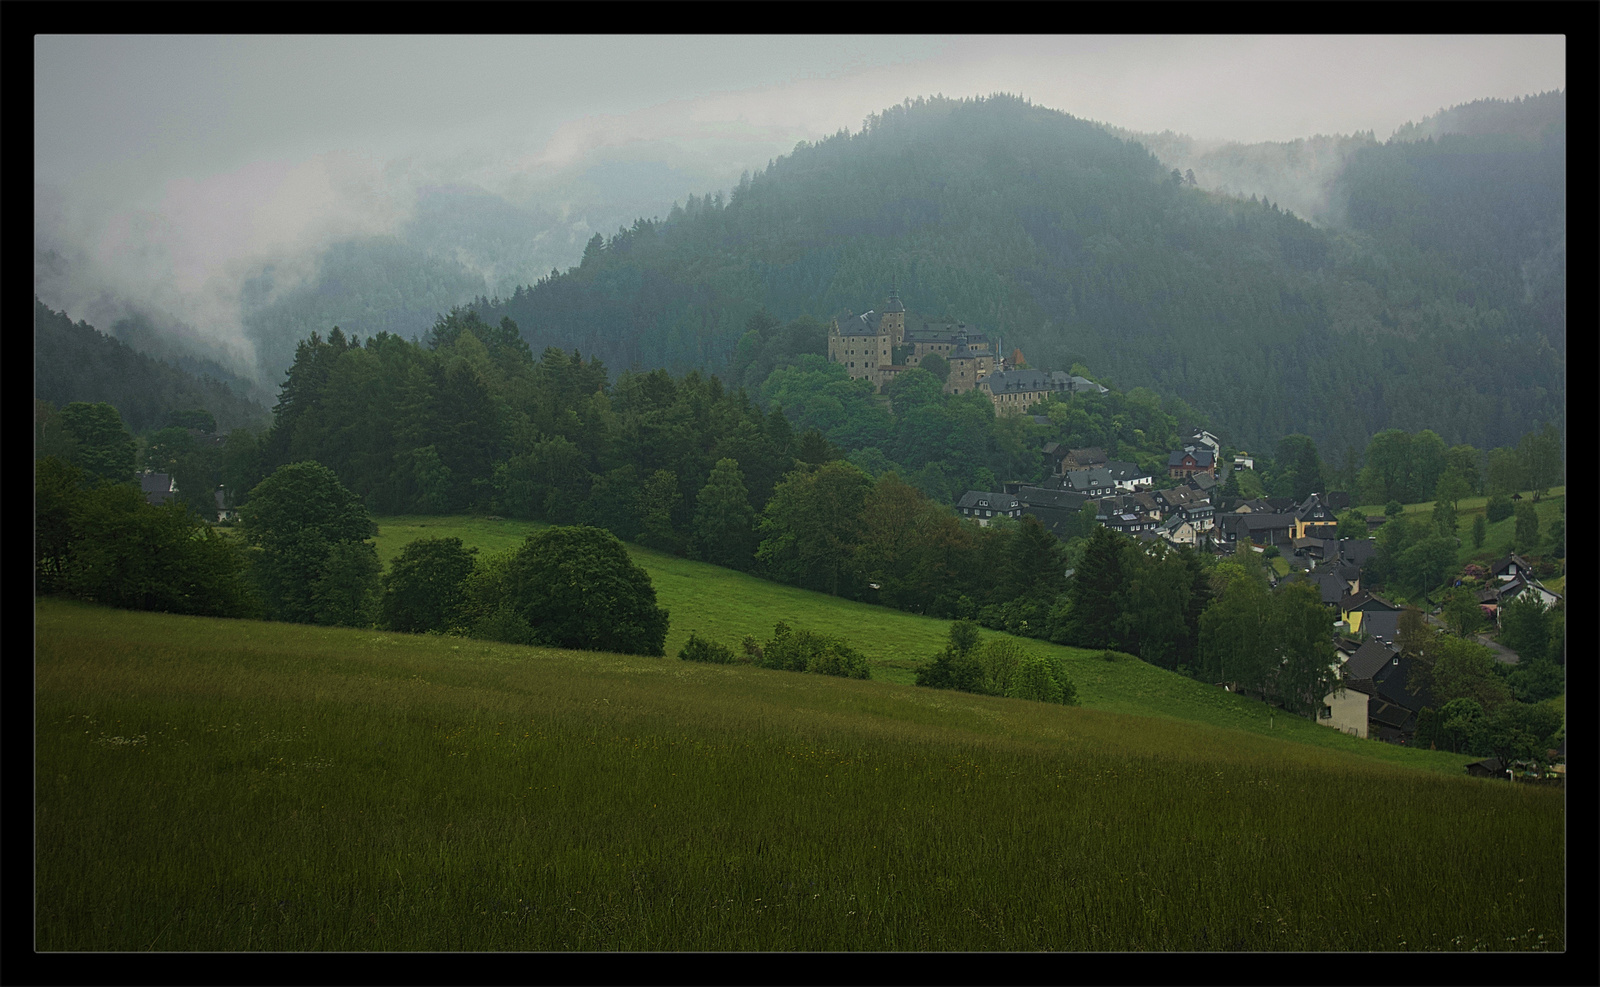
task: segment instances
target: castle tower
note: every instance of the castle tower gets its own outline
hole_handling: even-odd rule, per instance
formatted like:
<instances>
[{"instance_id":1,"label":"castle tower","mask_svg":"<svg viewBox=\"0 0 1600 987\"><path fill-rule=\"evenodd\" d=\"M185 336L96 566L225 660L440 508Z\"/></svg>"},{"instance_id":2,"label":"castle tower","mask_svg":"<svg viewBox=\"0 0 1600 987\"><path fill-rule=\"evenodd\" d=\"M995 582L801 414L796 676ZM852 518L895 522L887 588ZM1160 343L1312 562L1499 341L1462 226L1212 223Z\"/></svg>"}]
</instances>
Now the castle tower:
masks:
<instances>
[{"instance_id":1,"label":"castle tower","mask_svg":"<svg viewBox=\"0 0 1600 987\"><path fill-rule=\"evenodd\" d=\"M897 276L892 282L888 298L882 318L883 326L888 332L892 346L903 346L905 337L905 308L898 296L897 281Z\"/></svg>"},{"instance_id":2,"label":"castle tower","mask_svg":"<svg viewBox=\"0 0 1600 987\"><path fill-rule=\"evenodd\" d=\"M979 376L977 355L968 348L966 328L964 323L959 327L954 348L948 356L949 373L944 390L948 393L958 394L967 392L974 387Z\"/></svg>"}]
</instances>

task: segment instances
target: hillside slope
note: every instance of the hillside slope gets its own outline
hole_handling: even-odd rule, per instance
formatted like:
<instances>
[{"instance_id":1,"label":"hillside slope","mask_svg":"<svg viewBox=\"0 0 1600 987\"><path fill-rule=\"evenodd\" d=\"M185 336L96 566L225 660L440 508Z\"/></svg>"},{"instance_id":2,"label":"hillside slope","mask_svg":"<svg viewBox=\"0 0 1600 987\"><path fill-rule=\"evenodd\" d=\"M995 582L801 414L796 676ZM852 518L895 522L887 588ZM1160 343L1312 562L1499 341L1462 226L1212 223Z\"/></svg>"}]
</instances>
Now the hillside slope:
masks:
<instances>
[{"instance_id":1,"label":"hillside slope","mask_svg":"<svg viewBox=\"0 0 1600 987\"><path fill-rule=\"evenodd\" d=\"M607 240L595 237L578 268L544 279L481 313L490 323L510 314L535 348L555 344L598 355L613 367L722 368L753 312L764 305L781 319L877 307L896 281L911 324L954 316L1023 350L1033 365L1064 367L1081 360L1122 387L1146 386L1184 398L1241 445L1258 446L1301 431L1328 447L1356 444L1384 427L1433 428L1449 441L1501 446L1564 410L1564 344L1534 302L1473 290L1482 265L1359 224L1352 230L1318 229L1269 202L1240 199L1177 184L1153 155L1096 125L1008 96L982 100L919 99L870 118L865 129L800 147L731 192L691 201L662 222L643 221ZM1474 178L1465 204L1460 189L1435 191L1413 168L1344 189L1351 211L1383 196L1473 212L1475 223L1494 230L1508 191ZM1536 149L1528 181L1515 195L1561 204L1560 157ZM1561 232L1540 228L1539 251Z\"/></svg>"},{"instance_id":2,"label":"hillside slope","mask_svg":"<svg viewBox=\"0 0 1600 987\"><path fill-rule=\"evenodd\" d=\"M693 631L733 647L748 633L765 640L777 622L844 636L871 660L873 679L910 687L917 668L943 648L948 638L949 622L791 587L707 564L683 559L628 543L625 547L633 559L650 574L659 602L671 615L665 653L674 657ZM1453 776L1459 775L1466 760L1459 755L1411 749L1355 738L1128 656L1109 664L1097 653L1032 639L1017 639L1026 650L1059 657L1069 670L1084 708L1236 730L1354 756L1365 762L1402 765ZM379 517L378 554L385 565L415 538L456 537L487 554L518 547L528 534L545 526L533 522L437 517ZM930 695L959 700L965 695L924 690ZM1000 636L986 629L984 637Z\"/></svg>"},{"instance_id":3,"label":"hillside slope","mask_svg":"<svg viewBox=\"0 0 1600 987\"><path fill-rule=\"evenodd\" d=\"M211 377L197 376L141 352L83 322L74 324L64 313L52 311L36 298L34 318L34 397L60 407L75 401L109 403L120 411L130 429L137 433L162 426L170 412L201 408L213 413L220 434L237 427L261 428L271 421L268 409L236 393L226 384Z\"/></svg>"},{"instance_id":4,"label":"hillside slope","mask_svg":"<svg viewBox=\"0 0 1600 987\"><path fill-rule=\"evenodd\" d=\"M1060 706L848 680L631 656L529 649L446 638L113 611L46 600L36 606L36 948L44 950L1564 950L1564 793L1469 778L1431 776L1235 731ZM1462 831L1495 850L1462 866Z\"/></svg>"}]
</instances>

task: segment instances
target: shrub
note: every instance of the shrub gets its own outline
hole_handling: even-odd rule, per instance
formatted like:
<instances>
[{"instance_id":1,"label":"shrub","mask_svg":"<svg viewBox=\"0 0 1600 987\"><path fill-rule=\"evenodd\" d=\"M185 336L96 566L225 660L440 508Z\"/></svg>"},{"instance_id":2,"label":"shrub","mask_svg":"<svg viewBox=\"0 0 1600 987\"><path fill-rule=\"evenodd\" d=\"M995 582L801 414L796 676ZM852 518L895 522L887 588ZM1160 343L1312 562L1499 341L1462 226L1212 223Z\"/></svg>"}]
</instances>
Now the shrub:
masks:
<instances>
[{"instance_id":1,"label":"shrub","mask_svg":"<svg viewBox=\"0 0 1600 987\"><path fill-rule=\"evenodd\" d=\"M656 594L648 574L630 559L617 536L601 528L580 527L555 527L529 536L507 561L503 574L504 601L532 628L538 643L555 647L663 656L669 613L656 605Z\"/></svg>"},{"instance_id":2,"label":"shrub","mask_svg":"<svg viewBox=\"0 0 1600 987\"><path fill-rule=\"evenodd\" d=\"M794 630L781 620L774 628L774 637L762 648L756 662L760 667L862 679L870 678L866 657L842 640L807 630Z\"/></svg>"},{"instance_id":3,"label":"shrub","mask_svg":"<svg viewBox=\"0 0 1600 987\"><path fill-rule=\"evenodd\" d=\"M1499 522L1512 516L1514 512L1514 506L1510 498L1502 494L1498 494L1489 498L1486 504L1485 513L1489 522Z\"/></svg>"},{"instance_id":4,"label":"shrub","mask_svg":"<svg viewBox=\"0 0 1600 987\"><path fill-rule=\"evenodd\" d=\"M502 605L488 614L478 618L470 627L469 636L475 639L488 640L517 645L531 645L536 642L531 625L508 605Z\"/></svg>"},{"instance_id":5,"label":"shrub","mask_svg":"<svg viewBox=\"0 0 1600 987\"><path fill-rule=\"evenodd\" d=\"M762 657L762 647L754 635L746 634L741 642L741 653L739 660L744 664L759 663Z\"/></svg>"},{"instance_id":6,"label":"shrub","mask_svg":"<svg viewBox=\"0 0 1600 987\"><path fill-rule=\"evenodd\" d=\"M696 632L691 631L690 637L677 655L681 660L720 664L733 664L736 660L732 651L712 640L699 638Z\"/></svg>"},{"instance_id":7,"label":"shrub","mask_svg":"<svg viewBox=\"0 0 1600 987\"><path fill-rule=\"evenodd\" d=\"M382 576L379 615L381 625L390 630L413 633L453 630L465 624L464 611L467 601L467 581L474 571L474 549L465 549L459 537L414 539L391 563L389 571Z\"/></svg>"},{"instance_id":8,"label":"shrub","mask_svg":"<svg viewBox=\"0 0 1600 987\"><path fill-rule=\"evenodd\" d=\"M1061 702L1062 688L1056 680L1049 663L1042 657L1031 655L1024 658L1017 664L1010 689L1007 694L1013 697L1046 702Z\"/></svg>"}]
</instances>

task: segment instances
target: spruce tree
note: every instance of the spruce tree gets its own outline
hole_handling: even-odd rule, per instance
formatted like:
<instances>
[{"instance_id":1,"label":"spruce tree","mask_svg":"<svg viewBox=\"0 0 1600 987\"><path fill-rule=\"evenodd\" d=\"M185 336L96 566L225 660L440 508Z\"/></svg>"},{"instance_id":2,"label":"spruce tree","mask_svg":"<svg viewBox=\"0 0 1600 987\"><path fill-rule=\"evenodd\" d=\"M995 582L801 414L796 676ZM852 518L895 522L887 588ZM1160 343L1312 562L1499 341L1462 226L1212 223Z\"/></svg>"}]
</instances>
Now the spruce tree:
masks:
<instances>
[{"instance_id":1,"label":"spruce tree","mask_svg":"<svg viewBox=\"0 0 1600 987\"><path fill-rule=\"evenodd\" d=\"M1071 607L1068 619L1068 636L1070 644L1085 648L1104 648L1115 644L1116 621L1122 611L1125 592L1125 580L1122 552L1122 537L1103 526L1095 529L1085 544L1080 562L1069 585L1068 594Z\"/></svg>"}]
</instances>

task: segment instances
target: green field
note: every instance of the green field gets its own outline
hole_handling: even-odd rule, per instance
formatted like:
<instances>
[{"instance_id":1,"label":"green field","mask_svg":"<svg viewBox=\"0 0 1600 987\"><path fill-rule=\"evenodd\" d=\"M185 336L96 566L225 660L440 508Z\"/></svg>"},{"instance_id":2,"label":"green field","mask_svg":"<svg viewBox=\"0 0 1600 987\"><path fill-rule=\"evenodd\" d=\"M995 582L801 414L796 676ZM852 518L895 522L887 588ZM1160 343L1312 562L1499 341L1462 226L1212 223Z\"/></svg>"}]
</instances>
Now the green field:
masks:
<instances>
[{"instance_id":1,"label":"green field","mask_svg":"<svg viewBox=\"0 0 1600 987\"><path fill-rule=\"evenodd\" d=\"M1457 535L1460 540L1458 562L1463 565L1472 561L1487 562L1504 557L1511 552L1515 533L1515 516L1487 524L1485 541L1480 549L1472 545L1472 530L1475 516L1485 514L1488 497L1483 496L1465 497L1457 505ZM1565 486L1553 487L1535 506L1540 522L1541 537L1546 535L1553 521L1564 517ZM1431 517L1435 502L1430 501L1405 506L1405 514L1409 520ZM1370 516L1383 515L1383 505L1365 505L1354 509ZM1532 491L1523 491L1522 496L1531 500Z\"/></svg>"},{"instance_id":2,"label":"green field","mask_svg":"<svg viewBox=\"0 0 1600 987\"><path fill-rule=\"evenodd\" d=\"M36 605L36 948L48 950L1553 950L1564 949L1564 793L1462 777L1463 757L1389 748L1285 717L1133 660L1112 663L1068 650L1085 709L919 689L911 686L633 656L532 649L443 637L136 613L44 599ZM669 607L685 607L709 631L742 578L642 553ZM919 645L911 617L773 588L751 607L794 608L795 619L910 621L899 630L860 636L879 657ZM927 620L930 643L945 625Z\"/></svg>"},{"instance_id":3,"label":"green field","mask_svg":"<svg viewBox=\"0 0 1600 987\"><path fill-rule=\"evenodd\" d=\"M627 544L629 555L650 573L660 604L672 613L666 653L674 657L692 630L734 646L747 633L766 639L777 622L843 635L871 660L874 680L911 685L917 668L946 644L950 623L803 590ZM1081 706L1111 712L1160 716L1274 736L1354 754L1359 757L1457 775L1464 764L1460 756L1405 748L1352 737L1297 717L1273 712L1268 706L1132 659L1107 664L1098 653L1024 638L1024 646L1039 653L1059 655L1077 687ZM456 537L484 551L500 551L520 544L527 534L544 526L531 522L448 517L379 517L378 553L386 563L417 537ZM984 630L984 638L1004 635Z\"/></svg>"}]
</instances>

